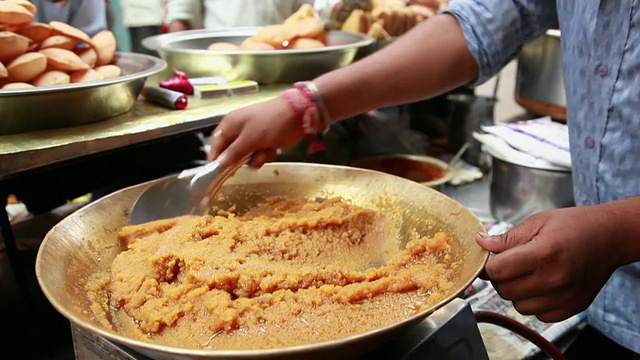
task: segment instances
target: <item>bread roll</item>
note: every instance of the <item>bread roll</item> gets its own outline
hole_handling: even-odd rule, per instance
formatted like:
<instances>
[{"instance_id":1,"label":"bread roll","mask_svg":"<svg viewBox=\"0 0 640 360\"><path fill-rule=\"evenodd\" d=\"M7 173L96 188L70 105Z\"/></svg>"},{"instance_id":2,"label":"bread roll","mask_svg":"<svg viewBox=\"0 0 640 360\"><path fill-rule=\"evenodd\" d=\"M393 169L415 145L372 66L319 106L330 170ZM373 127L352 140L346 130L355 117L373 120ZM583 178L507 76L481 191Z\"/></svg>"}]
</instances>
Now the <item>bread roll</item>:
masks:
<instances>
[{"instance_id":1,"label":"bread roll","mask_svg":"<svg viewBox=\"0 0 640 360\"><path fill-rule=\"evenodd\" d=\"M85 32L79 29L65 23L57 21L52 21L48 23L52 27L54 34L60 35L64 35L68 37L73 38L77 40L93 46L91 39Z\"/></svg>"},{"instance_id":2,"label":"bread roll","mask_svg":"<svg viewBox=\"0 0 640 360\"><path fill-rule=\"evenodd\" d=\"M34 79L31 84L35 86L47 86L67 84L70 83L70 76L66 73L58 70L49 71L45 72Z\"/></svg>"},{"instance_id":3,"label":"bread roll","mask_svg":"<svg viewBox=\"0 0 640 360\"><path fill-rule=\"evenodd\" d=\"M254 51L258 51L275 50L274 46L272 46L272 45L256 39L252 37L245 39L241 45L241 49L243 50Z\"/></svg>"},{"instance_id":4,"label":"bread roll","mask_svg":"<svg viewBox=\"0 0 640 360\"><path fill-rule=\"evenodd\" d=\"M106 79L115 78L121 75L121 70L118 66L109 64L111 65L105 65L99 66L95 68L95 71L102 75L103 78Z\"/></svg>"},{"instance_id":5,"label":"bread roll","mask_svg":"<svg viewBox=\"0 0 640 360\"><path fill-rule=\"evenodd\" d=\"M76 47L77 41L74 39L64 35L55 35L45 39L40 45L40 49L55 48L65 49L68 50L72 50Z\"/></svg>"},{"instance_id":6,"label":"bread roll","mask_svg":"<svg viewBox=\"0 0 640 360\"><path fill-rule=\"evenodd\" d=\"M7 63L21 55L27 52L27 50L29 43L29 38L7 31L2 31L0 34L0 62Z\"/></svg>"},{"instance_id":7,"label":"bread roll","mask_svg":"<svg viewBox=\"0 0 640 360\"><path fill-rule=\"evenodd\" d=\"M47 38L51 36L53 32L53 28L47 24L36 22L34 22L27 25L21 27L15 30L15 33L22 35L30 39L36 43L41 43Z\"/></svg>"},{"instance_id":8,"label":"bread roll","mask_svg":"<svg viewBox=\"0 0 640 360\"><path fill-rule=\"evenodd\" d=\"M111 63L114 57L116 50L116 39L114 35L111 31L105 30L95 35L91 40L95 49L97 53L97 59L96 64L97 66L109 64Z\"/></svg>"},{"instance_id":9,"label":"bread roll","mask_svg":"<svg viewBox=\"0 0 640 360\"><path fill-rule=\"evenodd\" d=\"M311 18L315 16L313 7L309 4L304 3L294 14L293 14L287 18L284 22L285 26L307 18Z\"/></svg>"},{"instance_id":10,"label":"bread roll","mask_svg":"<svg viewBox=\"0 0 640 360\"><path fill-rule=\"evenodd\" d=\"M8 83L3 86L2 85L2 90L21 89L29 88L33 88L34 86L28 83L22 82L11 82L13 83Z\"/></svg>"},{"instance_id":11,"label":"bread roll","mask_svg":"<svg viewBox=\"0 0 640 360\"><path fill-rule=\"evenodd\" d=\"M35 52L30 52L19 56L8 64L6 68L10 79L15 82L29 82L44 72L47 65L47 58L42 54Z\"/></svg>"},{"instance_id":12,"label":"bread roll","mask_svg":"<svg viewBox=\"0 0 640 360\"><path fill-rule=\"evenodd\" d=\"M280 49L284 48L284 44L294 39L297 35L296 31L289 26L281 25L269 25L263 27L258 31L254 37L257 40L272 45L275 49Z\"/></svg>"},{"instance_id":13,"label":"bread roll","mask_svg":"<svg viewBox=\"0 0 640 360\"><path fill-rule=\"evenodd\" d=\"M40 51L41 54L45 55L49 64L56 69L66 71L73 71L89 69L90 67L77 55L73 52L68 50L56 48L50 48L41 50Z\"/></svg>"},{"instance_id":14,"label":"bread roll","mask_svg":"<svg viewBox=\"0 0 640 360\"><path fill-rule=\"evenodd\" d=\"M8 77L8 72L6 68L2 62L0 62L0 79L4 79Z\"/></svg>"},{"instance_id":15,"label":"bread roll","mask_svg":"<svg viewBox=\"0 0 640 360\"><path fill-rule=\"evenodd\" d=\"M10 25L15 24L22 24L30 22L33 18L33 14L28 10L24 7L12 1L0 1L0 24L6 24Z\"/></svg>"},{"instance_id":16,"label":"bread roll","mask_svg":"<svg viewBox=\"0 0 640 360\"><path fill-rule=\"evenodd\" d=\"M314 39L302 38L298 38L300 39L293 40L290 44L288 48L293 49L309 49L320 48L325 47L325 44L320 41Z\"/></svg>"},{"instance_id":17,"label":"bread roll","mask_svg":"<svg viewBox=\"0 0 640 360\"><path fill-rule=\"evenodd\" d=\"M382 20L376 20L369 29L367 33L367 34L375 39L379 40L388 39L391 37L386 31L384 28L384 21Z\"/></svg>"},{"instance_id":18,"label":"bread roll","mask_svg":"<svg viewBox=\"0 0 640 360\"><path fill-rule=\"evenodd\" d=\"M360 9L354 9L349 15L345 21L342 25L341 30L346 32L357 33L366 33L368 21L366 17L364 12Z\"/></svg>"},{"instance_id":19,"label":"bread roll","mask_svg":"<svg viewBox=\"0 0 640 360\"><path fill-rule=\"evenodd\" d=\"M324 23L320 20L314 17L301 20L285 26L290 27L294 33L295 37L308 38L313 38L325 31L325 27Z\"/></svg>"},{"instance_id":20,"label":"bread roll","mask_svg":"<svg viewBox=\"0 0 640 360\"><path fill-rule=\"evenodd\" d=\"M80 58L82 60L88 65L92 68L96 66L97 59L97 55L96 51L92 48L86 48L82 49L76 49L76 53Z\"/></svg>"},{"instance_id":21,"label":"bread roll","mask_svg":"<svg viewBox=\"0 0 640 360\"><path fill-rule=\"evenodd\" d=\"M212 44L208 46L207 50L218 51L237 51L241 50L241 47L237 45L231 43L225 42L218 42Z\"/></svg>"},{"instance_id":22,"label":"bread roll","mask_svg":"<svg viewBox=\"0 0 640 360\"><path fill-rule=\"evenodd\" d=\"M70 81L73 83L78 83L99 80L103 80L104 78L102 74L93 69L86 69L88 70L83 70L72 72L70 75Z\"/></svg>"},{"instance_id":23,"label":"bread roll","mask_svg":"<svg viewBox=\"0 0 640 360\"><path fill-rule=\"evenodd\" d=\"M9 0L23 7L27 10L33 15L35 15L37 11L37 9L35 5L29 1L25 0Z\"/></svg>"}]
</instances>

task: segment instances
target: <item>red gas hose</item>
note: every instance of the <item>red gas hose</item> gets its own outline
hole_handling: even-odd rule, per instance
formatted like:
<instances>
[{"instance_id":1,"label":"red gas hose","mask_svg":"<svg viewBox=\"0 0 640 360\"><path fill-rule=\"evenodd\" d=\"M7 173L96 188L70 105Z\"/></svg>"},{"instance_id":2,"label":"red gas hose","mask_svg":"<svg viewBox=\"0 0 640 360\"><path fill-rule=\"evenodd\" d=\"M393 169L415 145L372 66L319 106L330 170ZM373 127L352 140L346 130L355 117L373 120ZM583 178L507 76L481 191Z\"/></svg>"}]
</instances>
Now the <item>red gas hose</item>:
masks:
<instances>
[{"instance_id":1,"label":"red gas hose","mask_svg":"<svg viewBox=\"0 0 640 360\"><path fill-rule=\"evenodd\" d=\"M533 330L527 327L515 320L503 315L497 313L486 311L475 311L474 313L477 323L488 323L502 327L526 339L541 349L546 354L554 360L566 360L566 358L557 347Z\"/></svg>"}]
</instances>

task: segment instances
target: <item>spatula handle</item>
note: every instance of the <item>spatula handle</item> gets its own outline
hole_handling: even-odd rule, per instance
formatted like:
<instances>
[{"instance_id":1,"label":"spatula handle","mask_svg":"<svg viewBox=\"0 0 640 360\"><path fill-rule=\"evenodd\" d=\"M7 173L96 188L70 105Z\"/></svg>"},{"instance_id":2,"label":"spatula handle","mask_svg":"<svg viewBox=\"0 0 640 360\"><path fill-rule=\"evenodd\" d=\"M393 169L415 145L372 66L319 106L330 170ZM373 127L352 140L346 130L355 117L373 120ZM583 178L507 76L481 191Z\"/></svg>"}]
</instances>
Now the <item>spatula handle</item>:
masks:
<instances>
[{"instance_id":1,"label":"spatula handle","mask_svg":"<svg viewBox=\"0 0 640 360\"><path fill-rule=\"evenodd\" d=\"M249 154L242 159L237 163L231 165L224 168L220 168L220 161L217 159L207 164L193 176L190 182L190 186L194 194L198 196L202 196L204 201L208 204L214 197L226 180L240 168L249 162L253 154Z\"/></svg>"}]
</instances>

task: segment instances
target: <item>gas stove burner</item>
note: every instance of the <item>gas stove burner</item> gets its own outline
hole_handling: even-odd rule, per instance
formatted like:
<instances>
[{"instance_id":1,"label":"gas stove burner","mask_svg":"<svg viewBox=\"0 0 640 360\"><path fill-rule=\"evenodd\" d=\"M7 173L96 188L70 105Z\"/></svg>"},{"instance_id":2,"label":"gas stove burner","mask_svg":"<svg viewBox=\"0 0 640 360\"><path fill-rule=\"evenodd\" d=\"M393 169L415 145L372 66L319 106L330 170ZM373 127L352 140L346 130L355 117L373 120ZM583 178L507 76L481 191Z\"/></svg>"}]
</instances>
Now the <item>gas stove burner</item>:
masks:
<instances>
[{"instance_id":1,"label":"gas stove burner","mask_svg":"<svg viewBox=\"0 0 640 360\"><path fill-rule=\"evenodd\" d=\"M434 313L411 330L399 335L372 351L354 360L422 360L427 359L450 360L489 360L488 355L480 334L474 315L468 302L461 299L455 299ZM117 360L154 360L148 357L119 344L115 344L103 338L88 332L72 324L72 332L76 360L112 359Z\"/></svg>"}]
</instances>

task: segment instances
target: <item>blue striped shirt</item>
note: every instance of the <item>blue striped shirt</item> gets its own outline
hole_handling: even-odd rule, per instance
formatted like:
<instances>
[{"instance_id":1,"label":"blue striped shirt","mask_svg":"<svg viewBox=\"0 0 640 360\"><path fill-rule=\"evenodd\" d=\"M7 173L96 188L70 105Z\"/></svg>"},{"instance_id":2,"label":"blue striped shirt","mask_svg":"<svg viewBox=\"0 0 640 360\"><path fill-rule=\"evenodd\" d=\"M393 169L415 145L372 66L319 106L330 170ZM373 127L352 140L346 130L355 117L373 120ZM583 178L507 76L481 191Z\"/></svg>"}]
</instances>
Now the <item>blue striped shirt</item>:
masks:
<instances>
[{"instance_id":1,"label":"blue striped shirt","mask_svg":"<svg viewBox=\"0 0 640 360\"><path fill-rule=\"evenodd\" d=\"M99 32L107 29L106 4L105 0L68 0L61 4L57 4L49 0L30 0L38 8L33 21L47 23L54 20L66 23L82 30L92 37Z\"/></svg>"},{"instance_id":2,"label":"blue striped shirt","mask_svg":"<svg viewBox=\"0 0 640 360\"><path fill-rule=\"evenodd\" d=\"M459 20L471 52L479 66L479 84L495 74L516 55L523 44L533 40L559 21L561 33L563 67L576 203L585 206L640 195L640 32L640 0L452 0L447 11ZM589 323L618 343L640 354L640 262L618 268L587 311Z\"/></svg>"}]
</instances>

